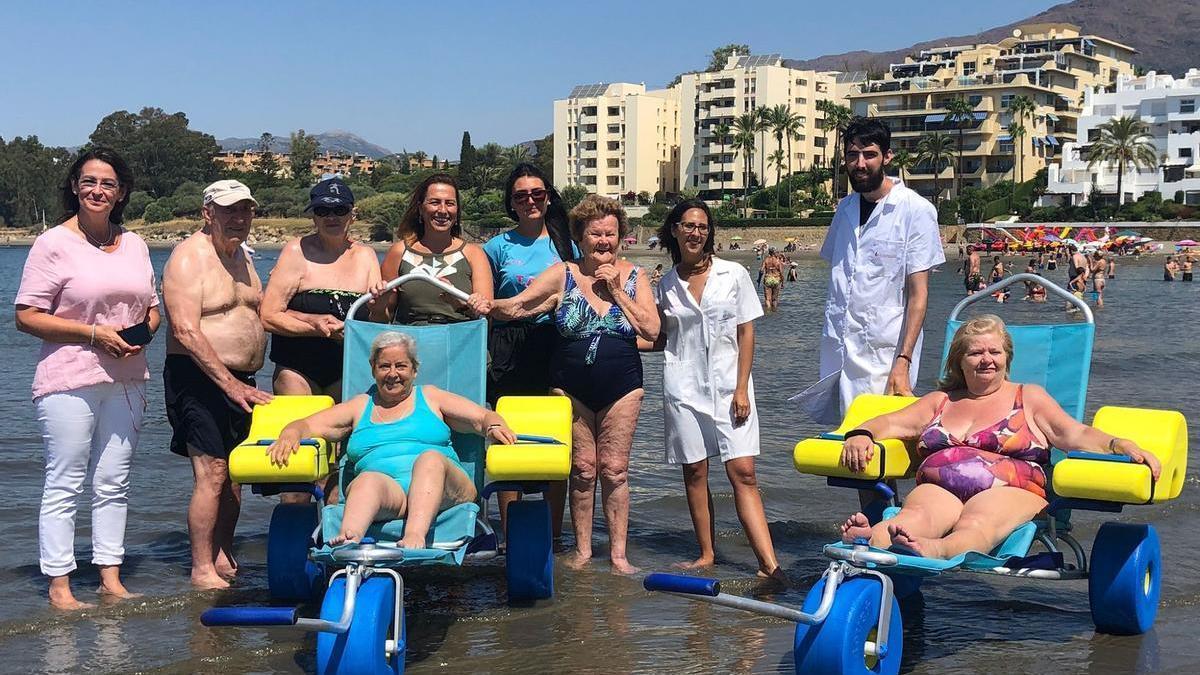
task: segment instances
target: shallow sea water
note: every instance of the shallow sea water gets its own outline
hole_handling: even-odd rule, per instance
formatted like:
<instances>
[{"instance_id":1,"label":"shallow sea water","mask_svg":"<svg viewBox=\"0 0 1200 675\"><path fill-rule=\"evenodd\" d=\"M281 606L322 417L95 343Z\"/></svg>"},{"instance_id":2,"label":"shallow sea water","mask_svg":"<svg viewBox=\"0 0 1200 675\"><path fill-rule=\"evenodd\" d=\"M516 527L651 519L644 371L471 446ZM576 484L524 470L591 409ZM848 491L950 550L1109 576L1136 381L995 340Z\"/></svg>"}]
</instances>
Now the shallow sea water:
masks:
<instances>
[{"instance_id":1,"label":"shallow sea water","mask_svg":"<svg viewBox=\"0 0 1200 675\"><path fill-rule=\"evenodd\" d=\"M230 592L196 592L188 584L189 550L184 517L192 479L186 462L166 450L170 432L162 405L163 336L150 346L149 408L133 471L124 580L146 598L73 614L52 613L45 604L46 583L37 568L37 514L43 477L42 445L28 394L38 341L13 329L12 305L27 247L0 248L0 360L7 376L0 403L0 470L7 488L0 515L6 541L0 553L0 672L59 672L311 672L315 666L315 638L284 630L202 628L197 617L208 606L266 602L265 535L273 501L247 494L236 540L243 574ZM532 607L507 606L502 561L457 569L423 569L407 574L408 667L413 673L632 672L791 672L793 625L783 621L642 591L639 580L609 575L601 517L597 515L597 561L581 573L556 567L557 596ZM1165 505L1129 508L1122 514L1076 513L1077 536L1088 547L1098 525L1107 519L1155 523L1163 543L1163 598L1154 630L1141 637L1096 635L1088 611L1086 582L1032 582L959 574L926 582L920 599L904 606L904 672L1034 672L1079 673L1194 672L1194 636L1200 625L1200 565L1193 553L1200 489L1193 460L1182 497ZM760 320L754 373L763 437L758 472L777 553L792 585L785 591L759 597L798 606L825 566L820 547L836 538L836 525L858 505L856 495L794 472L789 455L796 440L821 431L784 400L814 380L827 268L819 258L800 258L800 282L785 286L780 310ZM1191 444L1196 447L1200 395L1195 379L1200 321L1200 285L1161 282L1161 258L1122 261L1099 312L1087 417L1103 404L1179 409L1192 421ZM661 355L646 355L646 397L631 458L630 558L644 570L661 570L696 553L680 473L662 462ZM729 482L715 465L711 481L718 516L719 564L713 571L728 592L756 595L755 564L735 515ZM932 387L946 319L963 288L952 260L932 280L920 390ZM77 556L82 566L73 579L78 597L94 602L98 576L88 561L89 516L85 500L77 522ZM986 303L984 309L1019 322L1070 320L1057 301L1038 306L1018 301L1002 306ZM269 272L276 255L267 251L258 260L259 273ZM154 266L161 271L167 252L153 251ZM260 386L269 387L269 365L259 376ZM664 258L642 257L650 266Z\"/></svg>"}]
</instances>

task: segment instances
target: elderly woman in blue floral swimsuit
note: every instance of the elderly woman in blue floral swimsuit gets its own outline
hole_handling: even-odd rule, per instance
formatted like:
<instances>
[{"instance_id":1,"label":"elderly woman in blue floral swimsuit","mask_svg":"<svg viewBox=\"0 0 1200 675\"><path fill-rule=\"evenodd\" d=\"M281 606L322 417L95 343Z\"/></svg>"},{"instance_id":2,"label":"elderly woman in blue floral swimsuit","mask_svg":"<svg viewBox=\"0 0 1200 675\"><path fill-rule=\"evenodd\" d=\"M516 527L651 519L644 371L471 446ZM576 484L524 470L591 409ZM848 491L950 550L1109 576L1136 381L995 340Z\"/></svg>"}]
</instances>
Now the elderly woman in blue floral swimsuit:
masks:
<instances>
[{"instance_id":1,"label":"elderly woman in blue floral swimsuit","mask_svg":"<svg viewBox=\"0 0 1200 675\"><path fill-rule=\"evenodd\" d=\"M1020 525L1047 508L1045 485L1050 447L1122 454L1149 466L1156 480L1161 469L1157 459L1130 440L1116 438L1073 419L1041 386L1016 384L1008 380L1008 365L1013 357L1012 341L999 317L985 314L965 322L955 334L948 355L945 377L939 389L900 411L871 419L847 434L840 463L853 470L861 470L874 454L874 438L917 439L921 462L916 475L917 484L896 516L872 527L863 513L855 513L841 527L844 542L866 537L873 546L936 558L950 558L968 551L989 552Z\"/></svg>"}]
</instances>

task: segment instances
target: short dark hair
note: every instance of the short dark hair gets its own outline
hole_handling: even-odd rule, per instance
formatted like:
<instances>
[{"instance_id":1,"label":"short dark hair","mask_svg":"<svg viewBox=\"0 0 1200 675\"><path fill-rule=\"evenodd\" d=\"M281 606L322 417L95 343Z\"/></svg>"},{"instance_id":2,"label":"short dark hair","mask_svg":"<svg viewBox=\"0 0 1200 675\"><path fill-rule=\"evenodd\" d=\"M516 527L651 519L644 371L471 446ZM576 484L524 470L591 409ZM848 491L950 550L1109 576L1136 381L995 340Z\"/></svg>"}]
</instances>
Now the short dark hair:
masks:
<instances>
[{"instance_id":1,"label":"short dark hair","mask_svg":"<svg viewBox=\"0 0 1200 675\"><path fill-rule=\"evenodd\" d=\"M681 249L672 228L681 221L684 213L693 208L702 210L705 214L708 222L708 235L702 250L707 254L713 254L716 228L716 222L707 204L699 199L690 199L679 202L668 214L658 234L660 246L668 251L674 263L678 265L681 261Z\"/></svg>"},{"instance_id":2,"label":"short dark hair","mask_svg":"<svg viewBox=\"0 0 1200 675\"><path fill-rule=\"evenodd\" d=\"M81 152L69 169L61 186L62 200L65 213L64 221L77 214L80 207L79 198L75 190L75 185L81 174L83 165L92 160L102 161L112 167L117 176L120 188L125 193L115 204L109 215L109 222L113 224L121 224L124 210L128 204L134 183L134 176L127 163L113 149L101 146L97 146Z\"/></svg>"},{"instance_id":3,"label":"short dark hair","mask_svg":"<svg viewBox=\"0 0 1200 675\"><path fill-rule=\"evenodd\" d=\"M420 207L425 199L429 186L436 184L443 184L451 186L455 192L455 199L458 204L455 221L451 231L451 236L461 236L462 205L457 184L453 177L445 173L435 173L422 181L414 190L397 229L397 236L409 242L422 239L425 233L425 227L420 215Z\"/></svg>"},{"instance_id":4,"label":"short dark hair","mask_svg":"<svg viewBox=\"0 0 1200 675\"><path fill-rule=\"evenodd\" d=\"M859 116L852 118L842 135L843 141L843 151L852 143L865 147L874 144L878 145L881 152L886 153L890 150L891 133L889 127L879 119Z\"/></svg>"},{"instance_id":5,"label":"short dark hair","mask_svg":"<svg viewBox=\"0 0 1200 675\"><path fill-rule=\"evenodd\" d=\"M547 202L545 220L547 232L560 258L565 261L574 259L569 223L569 217L561 196L541 169L533 164L525 162L516 165L506 179L504 191L504 206L506 214L514 221L518 221L518 216L512 205L512 198L515 182L521 177L531 177L541 180L547 192Z\"/></svg>"}]
</instances>

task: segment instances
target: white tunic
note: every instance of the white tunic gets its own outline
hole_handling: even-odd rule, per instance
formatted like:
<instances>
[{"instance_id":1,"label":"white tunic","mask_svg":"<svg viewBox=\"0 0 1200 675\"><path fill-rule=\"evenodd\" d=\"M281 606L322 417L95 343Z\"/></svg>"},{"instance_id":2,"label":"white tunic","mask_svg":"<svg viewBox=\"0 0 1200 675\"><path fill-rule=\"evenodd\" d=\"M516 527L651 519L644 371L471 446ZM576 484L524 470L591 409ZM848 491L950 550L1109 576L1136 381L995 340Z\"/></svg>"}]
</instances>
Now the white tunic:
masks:
<instances>
[{"instance_id":1,"label":"white tunic","mask_svg":"<svg viewBox=\"0 0 1200 675\"><path fill-rule=\"evenodd\" d=\"M736 386L738 357L737 326L763 316L763 310L749 273L739 264L713 257L711 267L698 305L674 267L665 274L654 293L663 318L662 330L666 336L664 356L663 383L666 459L671 464L696 462L719 454L722 461L759 454L759 431L752 378L748 388L751 410L749 418L739 426L733 427L731 407Z\"/></svg>"},{"instance_id":2,"label":"white tunic","mask_svg":"<svg viewBox=\"0 0 1200 675\"><path fill-rule=\"evenodd\" d=\"M930 202L894 179L893 186L885 198L878 203L868 221L860 228L860 195L854 192L840 202L822 247L821 255L832 266L820 352L820 375L823 379L841 370L838 388L842 414L856 396L863 393L884 393L897 348L903 339L902 330L905 311L904 285L907 275L929 269L945 261L937 223L936 209ZM911 358L910 385L916 385L923 337L919 333Z\"/></svg>"}]
</instances>

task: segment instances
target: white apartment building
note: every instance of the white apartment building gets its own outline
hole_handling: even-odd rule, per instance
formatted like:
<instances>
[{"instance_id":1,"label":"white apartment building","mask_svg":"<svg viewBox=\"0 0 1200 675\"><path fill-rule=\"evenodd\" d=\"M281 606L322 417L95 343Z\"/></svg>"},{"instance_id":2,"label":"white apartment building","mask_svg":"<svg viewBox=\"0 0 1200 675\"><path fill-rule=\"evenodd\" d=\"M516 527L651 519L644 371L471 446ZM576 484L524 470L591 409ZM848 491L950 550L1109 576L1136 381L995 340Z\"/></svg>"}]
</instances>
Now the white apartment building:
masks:
<instances>
[{"instance_id":1,"label":"white apartment building","mask_svg":"<svg viewBox=\"0 0 1200 675\"><path fill-rule=\"evenodd\" d=\"M1191 69L1180 79L1151 71L1142 77L1120 77L1115 93L1087 93L1079 123L1079 141L1064 144L1061 165L1049 165L1047 190L1039 202L1044 205L1075 205L1087 203L1093 191L1097 189L1106 201L1117 201L1117 166L1097 163L1089 168L1089 145L1099 137L1099 126L1111 119L1124 116L1135 116L1147 125L1159 158L1157 166L1125 170L1122 185L1125 202L1137 201L1145 192L1159 191L1165 199L1172 199L1181 191L1186 204L1200 205L1200 105L1200 69Z\"/></svg>"},{"instance_id":2,"label":"white apartment building","mask_svg":"<svg viewBox=\"0 0 1200 675\"><path fill-rule=\"evenodd\" d=\"M854 82L852 77L839 77L839 73L792 69L779 54L753 56L733 54L721 71L683 74L679 87L679 183L681 187L698 190L703 198L716 198L723 188L727 193L745 188L744 155L718 140L714 130L723 123L732 127L737 117L756 108L786 105L803 120L799 136L792 139L790 164L793 171L806 169L823 158L827 141L832 147L832 138L827 140L821 129L823 115L815 108L818 100L833 100L843 104ZM772 132L757 133L751 170L761 185L775 185L777 170L763 161L780 147L787 152L787 139L778 144Z\"/></svg>"},{"instance_id":3,"label":"white apartment building","mask_svg":"<svg viewBox=\"0 0 1200 675\"><path fill-rule=\"evenodd\" d=\"M680 188L677 165L679 154L679 105L677 89L647 90L644 84L620 83L601 83L575 87L567 98L554 101L554 184L560 188L570 185L581 185L591 192L614 198L630 193L678 192Z\"/></svg>"}]
</instances>

